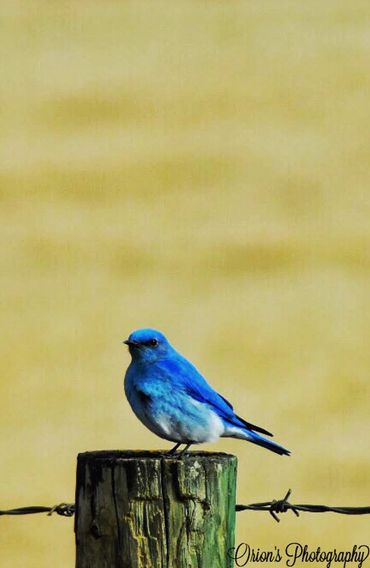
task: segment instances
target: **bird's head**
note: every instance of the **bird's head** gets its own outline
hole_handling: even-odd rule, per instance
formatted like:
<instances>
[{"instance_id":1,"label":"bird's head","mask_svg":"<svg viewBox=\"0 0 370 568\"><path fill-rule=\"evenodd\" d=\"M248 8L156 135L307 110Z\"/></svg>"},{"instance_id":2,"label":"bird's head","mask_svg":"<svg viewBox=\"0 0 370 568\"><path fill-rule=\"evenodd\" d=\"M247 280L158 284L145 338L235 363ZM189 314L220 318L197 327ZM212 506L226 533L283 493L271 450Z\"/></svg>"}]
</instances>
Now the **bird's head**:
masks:
<instances>
[{"instance_id":1,"label":"bird's head","mask_svg":"<svg viewBox=\"0 0 370 568\"><path fill-rule=\"evenodd\" d=\"M134 361L150 362L154 362L162 357L166 356L171 347L165 336L159 331L154 329L146 328L137 330L131 333L128 338L128 339L123 342L128 345L129 351Z\"/></svg>"}]
</instances>

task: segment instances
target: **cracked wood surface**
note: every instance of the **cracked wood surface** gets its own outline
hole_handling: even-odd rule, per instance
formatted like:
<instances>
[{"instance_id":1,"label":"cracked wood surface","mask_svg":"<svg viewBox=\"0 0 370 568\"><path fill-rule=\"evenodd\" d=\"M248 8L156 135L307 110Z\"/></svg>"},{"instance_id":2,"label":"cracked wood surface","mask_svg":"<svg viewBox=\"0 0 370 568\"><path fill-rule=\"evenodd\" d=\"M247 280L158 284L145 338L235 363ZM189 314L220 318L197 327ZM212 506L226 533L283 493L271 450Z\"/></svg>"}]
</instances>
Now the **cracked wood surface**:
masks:
<instances>
[{"instance_id":1,"label":"cracked wood surface","mask_svg":"<svg viewBox=\"0 0 370 568\"><path fill-rule=\"evenodd\" d=\"M193 452L180 459L157 452L127 451L98 451L79 454L77 469L75 530L76 536L76 568L229 568L233 564L227 552L234 544L236 472L237 460L235 456L221 453Z\"/></svg>"}]
</instances>

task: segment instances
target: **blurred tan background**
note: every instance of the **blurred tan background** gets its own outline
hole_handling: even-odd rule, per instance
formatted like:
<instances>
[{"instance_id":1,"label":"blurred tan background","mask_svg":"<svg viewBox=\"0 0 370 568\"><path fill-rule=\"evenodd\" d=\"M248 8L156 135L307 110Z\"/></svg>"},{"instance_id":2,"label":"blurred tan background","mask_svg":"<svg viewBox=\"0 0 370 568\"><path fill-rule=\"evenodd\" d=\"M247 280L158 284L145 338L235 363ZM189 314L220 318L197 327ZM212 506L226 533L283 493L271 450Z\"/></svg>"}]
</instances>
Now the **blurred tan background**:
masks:
<instances>
[{"instance_id":1,"label":"blurred tan background","mask_svg":"<svg viewBox=\"0 0 370 568\"><path fill-rule=\"evenodd\" d=\"M2 1L1 158L1 443L0 508L74 501L76 453L93 449L171 447L144 429L133 415L122 393L122 379L130 357L121 342L135 327L154 326L165 332L180 351L189 357L246 419L272 430L277 439L293 451L287 460L240 441L223 440L204 449L237 453L239 460L238 501L244 503L281 497L292 486L293 501L345 505L369 505L369 371L370 367L369 252L369 105L370 69L368 1L194 2L34 2ZM279 526L266 513L240 513L237 538L257 547L285 546L290 541L343 549L369 540L369 519L320 515L285 516ZM0 567L65 568L74 564L73 519L34 517L0 518Z\"/></svg>"}]
</instances>

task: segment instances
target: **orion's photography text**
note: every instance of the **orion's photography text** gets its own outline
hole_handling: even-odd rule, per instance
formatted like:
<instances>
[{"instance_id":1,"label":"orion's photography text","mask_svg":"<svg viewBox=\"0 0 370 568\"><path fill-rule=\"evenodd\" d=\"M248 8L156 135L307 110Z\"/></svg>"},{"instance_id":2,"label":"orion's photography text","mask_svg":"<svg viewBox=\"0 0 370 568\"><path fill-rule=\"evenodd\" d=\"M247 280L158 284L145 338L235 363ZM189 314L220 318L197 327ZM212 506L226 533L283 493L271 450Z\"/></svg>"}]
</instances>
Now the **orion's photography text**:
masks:
<instances>
[{"instance_id":1,"label":"orion's photography text","mask_svg":"<svg viewBox=\"0 0 370 568\"><path fill-rule=\"evenodd\" d=\"M269 550L262 550L259 548L255 548L246 543L241 543L230 550L230 555L234 560L236 566L243 567L253 563L282 563L289 567L297 566L300 564L321 563L327 568L338 565L344 568L351 564L361 568L369 556L370 552L370 547L365 544L356 544L349 550L339 550L335 548L331 550L322 549L319 545L317 548L311 548L306 544L303 545L297 542L293 542L286 545L283 550L276 546Z\"/></svg>"}]
</instances>

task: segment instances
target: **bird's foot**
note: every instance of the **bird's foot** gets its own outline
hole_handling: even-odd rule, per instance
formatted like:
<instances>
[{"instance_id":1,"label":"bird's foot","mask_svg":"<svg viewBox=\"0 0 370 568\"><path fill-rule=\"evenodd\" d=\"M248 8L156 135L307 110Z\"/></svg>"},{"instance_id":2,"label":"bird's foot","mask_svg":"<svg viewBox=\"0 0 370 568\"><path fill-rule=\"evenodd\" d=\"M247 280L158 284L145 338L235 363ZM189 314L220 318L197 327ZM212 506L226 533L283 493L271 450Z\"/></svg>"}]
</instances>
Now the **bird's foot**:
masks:
<instances>
[{"instance_id":1,"label":"bird's foot","mask_svg":"<svg viewBox=\"0 0 370 568\"><path fill-rule=\"evenodd\" d=\"M186 444L184 449L178 452L177 453L177 449L183 444L179 443L178 443L168 452L164 455L166 455L170 457L182 458L185 455L192 444L191 443L187 444Z\"/></svg>"},{"instance_id":2,"label":"bird's foot","mask_svg":"<svg viewBox=\"0 0 370 568\"><path fill-rule=\"evenodd\" d=\"M177 450L181 445L181 443L177 443L171 450L166 453L167 456L171 456L175 455Z\"/></svg>"},{"instance_id":3,"label":"bird's foot","mask_svg":"<svg viewBox=\"0 0 370 568\"><path fill-rule=\"evenodd\" d=\"M192 444L190 443L188 444L186 444L185 448L176 454L176 458L181 459L188 451L188 450Z\"/></svg>"}]
</instances>

